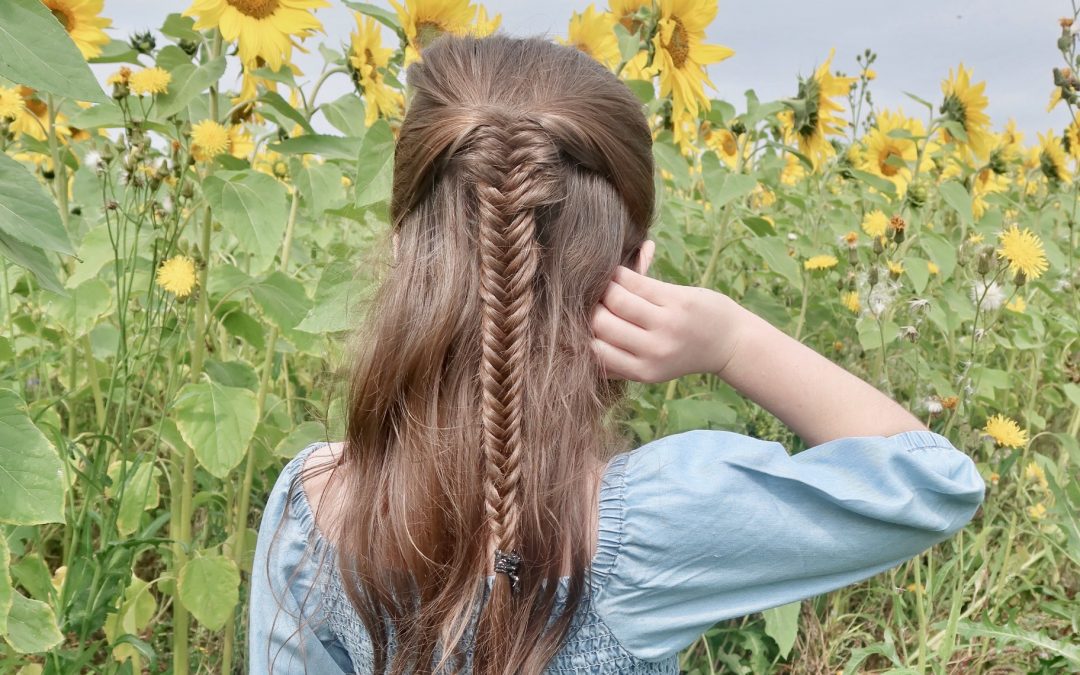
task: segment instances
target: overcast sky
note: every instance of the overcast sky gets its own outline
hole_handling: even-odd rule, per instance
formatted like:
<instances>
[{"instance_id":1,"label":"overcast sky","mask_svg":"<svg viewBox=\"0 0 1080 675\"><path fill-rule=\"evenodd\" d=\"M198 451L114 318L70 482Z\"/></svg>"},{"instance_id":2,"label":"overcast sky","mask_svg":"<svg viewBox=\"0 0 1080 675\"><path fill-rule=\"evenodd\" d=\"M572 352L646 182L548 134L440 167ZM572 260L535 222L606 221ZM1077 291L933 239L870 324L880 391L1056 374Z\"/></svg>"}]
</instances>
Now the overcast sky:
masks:
<instances>
[{"instance_id":1,"label":"overcast sky","mask_svg":"<svg viewBox=\"0 0 1080 675\"><path fill-rule=\"evenodd\" d=\"M874 67L879 76L871 88L877 107L901 107L910 115L924 111L902 93L908 91L936 103L941 97L940 82L959 61L973 69L975 81L985 80L992 125L998 130L1010 117L1015 118L1028 143L1036 142L1035 131L1061 130L1069 119L1064 103L1050 113L1045 112L1052 86L1051 68L1063 64L1055 43L1060 33L1057 19L1072 13L1068 0L816 0L721 0L716 21L708 29L708 41L732 47L736 55L709 70L717 90L709 96L725 99L744 110L743 91L753 87L762 101L795 95L797 75L810 73L836 47L834 69L857 73L856 55L869 46L879 55ZM503 14L502 28L510 34L564 36L571 12L583 10L589 3L578 0L494 0L484 3L490 12ZM105 0L105 15L113 19L112 36L123 39L134 30L157 27L167 13L183 11L191 0ZM332 7L316 12L328 32L304 43L314 47L321 41L338 48L355 26L350 10L333 0ZM315 49L308 55L298 54L296 61L307 76L318 76L319 56ZM329 81L323 89L329 99L349 90L349 80L342 75ZM94 69L105 75L116 67L102 65ZM373 0L374 4L389 8L387 0Z\"/></svg>"}]
</instances>

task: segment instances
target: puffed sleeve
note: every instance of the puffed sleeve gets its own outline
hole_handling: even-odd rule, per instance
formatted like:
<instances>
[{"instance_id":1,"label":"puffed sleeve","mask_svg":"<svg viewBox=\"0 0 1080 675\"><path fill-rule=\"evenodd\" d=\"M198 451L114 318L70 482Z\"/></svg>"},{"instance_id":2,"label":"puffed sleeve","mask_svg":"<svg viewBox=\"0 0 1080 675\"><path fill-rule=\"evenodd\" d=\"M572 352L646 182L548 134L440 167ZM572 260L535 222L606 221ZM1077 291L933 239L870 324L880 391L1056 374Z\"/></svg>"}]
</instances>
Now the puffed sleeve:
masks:
<instances>
[{"instance_id":1,"label":"puffed sleeve","mask_svg":"<svg viewBox=\"0 0 1080 675\"><path fill-rule=\"evenodd\" d=\"M353 672L353 666L345 649L328 628L320 610L324 607L322 589L326 578L324 556L328 549L315 528L312 514L298 477L305 459L318 444L306 448L290 461L282 471L268 497L259 530L251 577L248 655L250 673L315 673L332 675ZM290 486L295 479L297 483L290 494Z\"/></svg>"},{"instance_id":2,"label":"puffed sleeve","mask_svg":"<svg viewBox=\"0 0 1080 675\"><path fill-rule=\"evenodd\" d=\"M985 485L971 460L935 431L915 430L888 436L848 437L827 442L791 456L781 444L726 431L697 430L662 438L612 460L601 496L599 577L594 583L594 606L623 647L639 659L663 659L686 647L716 622L756 612L830 591L885 571L954 534L972 518L983 498Z\"/></svg>"}]
</instances>

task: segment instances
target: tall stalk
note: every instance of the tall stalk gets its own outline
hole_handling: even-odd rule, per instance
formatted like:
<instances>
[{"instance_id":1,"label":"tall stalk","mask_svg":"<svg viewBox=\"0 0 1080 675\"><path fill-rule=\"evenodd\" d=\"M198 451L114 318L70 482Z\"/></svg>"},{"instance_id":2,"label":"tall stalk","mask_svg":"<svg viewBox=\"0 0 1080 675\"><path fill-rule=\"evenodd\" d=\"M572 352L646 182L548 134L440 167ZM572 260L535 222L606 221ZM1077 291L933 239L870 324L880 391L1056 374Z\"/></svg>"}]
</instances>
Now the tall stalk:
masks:
<instances>
[{"instance_id":1,"label":"tall stalk","mask_svg":"<svg viewBox=\"0 0 1080 675\"><path fill-rule=\"evenodd\" d=\"M175 492L179 488L180 496L178 505L175 495L172 499L170 531L174 541L174 582L177 587L173 604L173 675L187 675L189 671L189 638L190 614L179 598L178 588L180 572L189 560L189 550L191 543L191 527L195 466L194 451L189 447L184 447L182 467L178 470L175 458L172 464L171 490ZM207 206L205 210L199 252L203 261L198 278L199 293L198 308L195 313L194 343L190 363L190 381L197 384L202 376L205 358L206 329L210 313L207 284L210 261L210 246L213 220L211 208ZM218 83L214 82L209 91L209 117L216 121L219 113L218 102ZM222 47L221 33L215 29L212 37L209 54L211 61L220 54Z\"/></svg>"}]
</instances>

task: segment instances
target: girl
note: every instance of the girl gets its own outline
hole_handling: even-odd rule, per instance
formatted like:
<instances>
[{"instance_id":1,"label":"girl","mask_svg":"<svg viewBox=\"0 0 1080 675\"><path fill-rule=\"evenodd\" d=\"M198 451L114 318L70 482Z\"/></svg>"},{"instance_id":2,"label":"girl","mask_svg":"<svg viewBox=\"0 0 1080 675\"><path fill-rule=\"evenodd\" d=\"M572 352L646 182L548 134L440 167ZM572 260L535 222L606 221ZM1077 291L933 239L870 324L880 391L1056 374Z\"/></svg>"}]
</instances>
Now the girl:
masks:
<instances>
[{"instance_id":1,"label":"girl","mask_svg":"<svg viewBox=\"0 0 1080 675\"><path fill-rule=\"evenodd\" d=\"M840 588L895 566L963 528L982 501L984 485L971 460L891 399L716 291L670 284L646 276L655 245L646 236L655 210L651 134L639 101L614 75L578 51L539 39L441 37L408 72L410 100L396 148L391 209L393 257L357 341L344 443L316 443L302 450L279 475L263 514L252 575L250 625L251 672L678 673L677 653L715 623ZM813 448L791 457L780 444L726 431L699 430L668 436L631 450L616 432L614 414L629 381L660 382L693 373L712 373L775 415Z\"/></svg>"}]
</instances>

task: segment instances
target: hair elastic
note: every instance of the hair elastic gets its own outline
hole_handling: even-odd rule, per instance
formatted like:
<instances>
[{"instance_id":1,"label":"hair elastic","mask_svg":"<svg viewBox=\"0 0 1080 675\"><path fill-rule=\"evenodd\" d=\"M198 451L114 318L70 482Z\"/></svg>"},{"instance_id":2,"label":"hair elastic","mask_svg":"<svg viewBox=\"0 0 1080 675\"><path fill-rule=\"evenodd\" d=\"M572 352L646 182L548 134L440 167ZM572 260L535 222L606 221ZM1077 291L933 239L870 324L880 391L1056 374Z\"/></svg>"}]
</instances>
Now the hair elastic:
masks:
<instances>
[{"instance_id":1,"label":"hair elastic","mask_svg":"<svg viewBox=\"0 0 1080 675\"><path fill-rule=\"evenodd\" d=\"M505 553L501 549L497 549L495 553L495 560L494 569L496 573L505 573L511 582L511 589L513 593L517 593L519 589L519 576L518 574L521 561L520 555L515 551Z\"/></svg>"}]
</instances>

